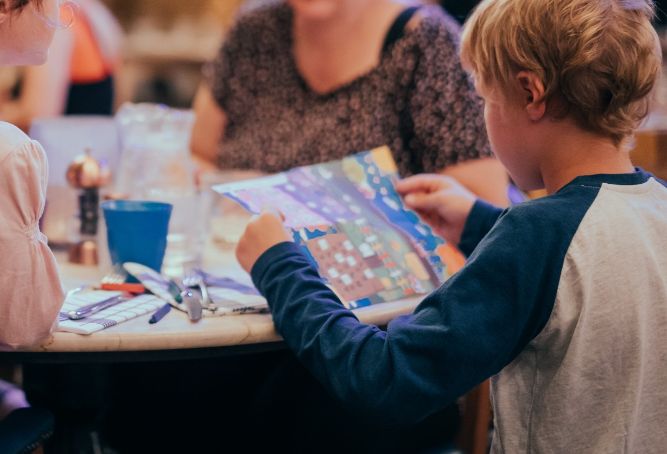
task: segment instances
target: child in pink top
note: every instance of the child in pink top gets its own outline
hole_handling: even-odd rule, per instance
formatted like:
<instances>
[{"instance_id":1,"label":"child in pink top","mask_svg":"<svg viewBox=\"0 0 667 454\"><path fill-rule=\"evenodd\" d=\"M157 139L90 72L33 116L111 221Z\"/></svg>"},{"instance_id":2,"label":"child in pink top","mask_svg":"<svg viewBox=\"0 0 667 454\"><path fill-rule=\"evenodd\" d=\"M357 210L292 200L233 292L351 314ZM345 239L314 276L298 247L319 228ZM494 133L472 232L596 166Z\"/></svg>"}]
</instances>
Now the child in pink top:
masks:
<instances>
[{"instance_id":1,"label":"child in pink top","mask_svg":"<svg viewBox=\"0 0 667 454\"><path fill-rule=\"evenodd\" d=\"M48 170L45 152L39 144L31 140L16 127L8 123L0 122L0 290L0 351L36 344L48 336L57 323L57 315L64 298L55 259L47 244L45 236L40 232L38 223L44 209ZM41 64L45 62L48 50L58 23L61 0L0 0L0 66ZM0 421L15 409L28 406L23 391L11 384L0 380Z\"/></svg>"},{"instance_id":2,"label":"child in pink top","mask_svg":"<svg viewBox=\"0 0 667 454\"><path fill-rule=\"evenodd\" d=\"M44 210L48 168L45 152L39 144L31 140L16 127L7 123L0 123L0 290L0 350L12 349L37 344L51 333L57 322L57 315L63 301L63 294L55 259L38 227L38 222ZM59 11L62 2L58 0L0 0L0 66L43 64L59 21Z\"/></svg>"},{"instance_id":3,"label":"child in pink top","mask_svg":"<svg viewBox=\"0 0 667 454\"><path fill-rule=\"evenodd\" d=\"M0 350L35 344L47 337L54 327L63 299L63 294L54 257L46 242L46 238L39 230L38 221L44 210L48 168L45 153L39 143L32 141L17 128L8 123L0 122L0 227L0 286L2 293L0 304Z\"/></svg>"}]
</instances>

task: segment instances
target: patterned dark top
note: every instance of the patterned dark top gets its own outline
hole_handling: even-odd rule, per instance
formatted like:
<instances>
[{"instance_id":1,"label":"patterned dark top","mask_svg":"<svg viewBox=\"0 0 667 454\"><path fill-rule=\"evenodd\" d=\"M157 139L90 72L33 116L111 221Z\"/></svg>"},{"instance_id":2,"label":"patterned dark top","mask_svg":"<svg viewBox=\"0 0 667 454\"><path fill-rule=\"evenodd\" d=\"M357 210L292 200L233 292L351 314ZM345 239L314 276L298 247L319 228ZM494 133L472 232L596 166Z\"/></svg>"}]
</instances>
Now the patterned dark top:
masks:
<instances>
[{"instance_id":1,"label":"patterned dark top","mask_svg":"<svg viewBox=\"0 0 667 454\"><path fill-rule=\"evenodd\" d=\"M205 67L204 73L216 100L227 116L228 121L220 149L218 163L222 168L253 169L271 173L299 166L339 159L349 154L383 145L390 146L402 175L426 172L434 172L461 161L491 155L484 126L481 103L460 64L457 51L460 30L457 24L437 6L423 6L418 13L418 25L406 27L402 35L383 50L378 66L351 82L323 95L311 90L298 72L292 53L292 11L285 3L278 2L249 11L240 17L222 46L219 56Z\"/></svg>"}]
</instances>

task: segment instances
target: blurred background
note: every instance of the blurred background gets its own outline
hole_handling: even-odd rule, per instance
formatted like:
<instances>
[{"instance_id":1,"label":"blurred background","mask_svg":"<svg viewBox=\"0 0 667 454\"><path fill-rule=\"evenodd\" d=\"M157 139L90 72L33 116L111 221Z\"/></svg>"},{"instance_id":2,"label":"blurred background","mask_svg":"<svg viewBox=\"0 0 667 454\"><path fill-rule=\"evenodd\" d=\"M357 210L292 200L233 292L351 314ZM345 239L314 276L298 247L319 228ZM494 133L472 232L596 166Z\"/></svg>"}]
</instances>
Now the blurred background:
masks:
<instances>
[{"instance_id":1,"label":"blurred background","mask_svg":"<svg viewBox=\"0 0 667 454\"><path fill-rule=\"evenodd\" d=\"M124 37L122 42L120 62L115 70L113 112L125 102L149 102L165 104L174 107L189 108L201 78L201 68L206 61L214 57L227 30L239 9L251 7L255 4L274 0L190 0L186 1L166 0L101 0L109 9L121 26ZM656 93L656 103L637 140L636 160L638 164L663 175L667 174L667 152L659 151L667 148L667 79L663 76ZM11 100L18 98L25 83L25 68L1 68L0 73L0 118L11 121L27 129L29 122L5 114L1 108ZM439 0L440 4L461 23L479 0ZM667 35L666 20L667 0L658 0L656 26L662 40L663 50L667 52ZM42 112L40 116L50 116L59 109L55 109L51 114ZM434 0L429 3L439 3Z\"/></svg>"},{"instance_id":2,"label":"blurred background","mask_svg":"<svg viewBox=\"0 0 667 454\"><path fill-rule=\"evenodd\" d=\"M163 103L177 107L189 107L200 78L202 64L215 55L225 31L243 0L189 0L185 2L169 0L103 0L120 23L125 35L122 47L122 61L116 77L116 107L127 101L141 102L146 101ZM2 68L0 75L0 99L10 98L20 92L24 68Z\"/></svg>"},{"instance_id":3,"label":"blurred background","mask_svg":"<svg viewBox=\"0 0 667 454\"><path fill-rule=\"evenodd\" d=\"M177 107L189 107L200 79L201 65L216 54L225 31L244 0L189 0L185 2L165 0L105 0L105 4L112 10L127 33L123 68L117 85L118 101L158 102Z\"/></svg>"},{"instance_id":4,"label":"blurred background","mask_svg":"<svg viewBox=\"0 0 667 454\"><path fill-rule=\"evenodd\" d=\"M230 25L239 8L271 0L190 0L186 2L171 0L102 0L118 20L125 34L122 50L122 63L117 75L115 102L116 107L127 101L140 102L157 102L176 107L189 107L200 79L202 64L214 56L219 47L225 31ZM0 100L10 98L20 91L22 68L0 70ZM459 21L463 21L479 0L440 0L441 4ZM667 0L659 0L657 26L664 38L662 43L667 43L667 36L664 27ZM660 105L667 105L667 93L661 99Z\"/></svg>"}]
</instances>

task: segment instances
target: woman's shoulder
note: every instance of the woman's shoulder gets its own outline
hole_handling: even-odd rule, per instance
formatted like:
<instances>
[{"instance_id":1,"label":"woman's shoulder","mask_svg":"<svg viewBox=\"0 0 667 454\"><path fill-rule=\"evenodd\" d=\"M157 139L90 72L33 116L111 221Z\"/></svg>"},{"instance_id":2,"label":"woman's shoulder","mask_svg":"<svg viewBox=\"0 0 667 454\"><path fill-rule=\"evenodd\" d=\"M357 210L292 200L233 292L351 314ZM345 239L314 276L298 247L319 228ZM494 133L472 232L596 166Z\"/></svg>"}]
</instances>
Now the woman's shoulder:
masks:
<instances>
[{"instance_id":1,"label":"woman's shoulder","mask_svg":"<svg viewBox=\"0 0 667 454\"><path fill-rule=\"evenodd\" d=\"M459 64L458 49L460 42L461 29L457 21L450 16L439 5L424 5L419 8L405 26L402 37L396 41L391 53L393 62L413 62L413 64L400 63L401 67L414 69L418 63L443 69L449 68Z\"/></svg>"},{"instance_id":2,"label":"woman's shoulder","mask_svg":"<svg viewBox=\"0 0 667 454\"><path fill-rule=\"evenodd\" d=\"M413 19L408 24L406 28L407 34L415 36L420 41L433 44L432 41L436 36L446 36L448 39L457 44L461 33L461 28L457 21L438 5L426 5L419 8Z\"/></svg>"}]
</instances>

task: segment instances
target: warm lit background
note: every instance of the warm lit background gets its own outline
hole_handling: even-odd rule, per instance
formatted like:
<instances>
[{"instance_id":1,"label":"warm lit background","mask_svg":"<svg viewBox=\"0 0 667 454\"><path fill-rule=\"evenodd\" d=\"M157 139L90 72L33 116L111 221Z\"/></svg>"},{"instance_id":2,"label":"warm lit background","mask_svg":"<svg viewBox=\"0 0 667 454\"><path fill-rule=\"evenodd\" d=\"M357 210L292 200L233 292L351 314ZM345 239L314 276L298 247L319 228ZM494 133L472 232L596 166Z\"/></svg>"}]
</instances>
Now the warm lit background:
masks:
<instances>
[{"instance_id":1,"label":"warm lit background","mask_svg":"<svg viewBox=\"0 0 667 454\"><path fill-rule=\"evenodd\" d=\"M117 76L116 107L126 101L141 102L157 102L176 107L190 107L196 88L200 81L202 64L215 55L225 32L239 8L268 0L103 0L118 18L126 34L122 69ZM636 163L653 171L663 178L667 177L667 77L663 77L656 91L657 99L652 113L637 139L637 149L634 153ZM7 98L19 85L21 69L1 68L0 73L0 100ZM454 15L465 12L476 0L444 0L443 2ZM660 24L658 28L663 42L663 49L667 49L667 31L663 4L666 0L658 3Z\"/></svg>"}]
</instances>

